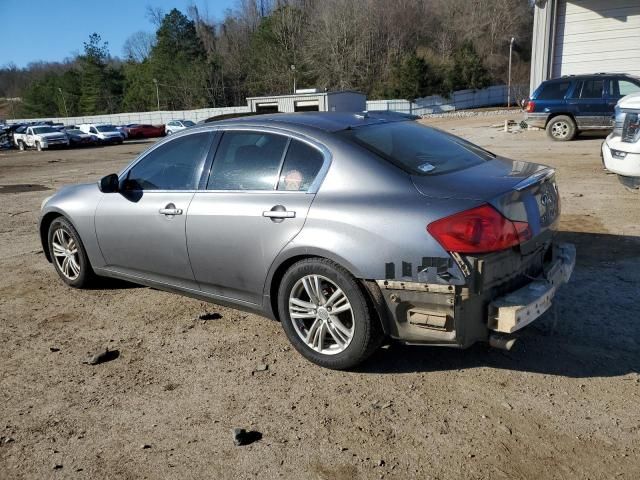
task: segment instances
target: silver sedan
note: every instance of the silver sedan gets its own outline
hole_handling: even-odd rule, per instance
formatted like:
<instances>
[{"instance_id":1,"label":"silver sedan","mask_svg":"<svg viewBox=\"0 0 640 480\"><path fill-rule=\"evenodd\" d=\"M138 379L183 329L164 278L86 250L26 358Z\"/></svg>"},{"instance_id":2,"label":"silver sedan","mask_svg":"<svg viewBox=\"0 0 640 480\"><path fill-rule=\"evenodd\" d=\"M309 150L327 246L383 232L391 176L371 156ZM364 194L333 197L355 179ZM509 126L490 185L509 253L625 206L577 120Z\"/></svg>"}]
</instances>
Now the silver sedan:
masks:
<instances>
[{"instance_id":1,"label":"silver sedan","mask_svg":"<svg viewBox=\"0 0 640 480\"><path fill-rule=\"evenodd\" d=\"M100 277L114 277L257 313L279 320L294 347L309 360L326 367L346 370L363 361L388 338L411 344L467 347L481 340L496 346L509 346L515 333L547 310L558 286L570 278L576 251L569 245L553 242L560 209L554 171L545 166L501 158L468 142L396 114L304 113L260 116L217 122L184 130L156 143L120 172L94 183L65 187L43 203L39 228L45 254L65 283L81 289Z\"/></svg>"}]
</instances>

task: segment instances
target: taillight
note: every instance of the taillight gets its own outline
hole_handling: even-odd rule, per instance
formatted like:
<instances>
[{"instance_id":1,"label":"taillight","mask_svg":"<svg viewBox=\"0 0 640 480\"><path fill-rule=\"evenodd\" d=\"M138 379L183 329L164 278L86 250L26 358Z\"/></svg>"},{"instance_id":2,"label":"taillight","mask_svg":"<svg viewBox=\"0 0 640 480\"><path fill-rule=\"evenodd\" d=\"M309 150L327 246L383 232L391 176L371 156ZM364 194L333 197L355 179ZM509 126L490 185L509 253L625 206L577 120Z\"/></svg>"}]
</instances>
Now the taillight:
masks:
<instances>
[{"instance_id":1,"label":"taillight","mask_svg":"<svg viewBox=\"0 0 640 480\"><path fill-rule=\"evenodd\" d=\"M478 207L446 217L431 223L427 226L427 230L447 251L463 253L485 253L503 250L517 245L528 240L532 237L528 222L516 222L508 219L490 205L485 204Z\"/></svg>"},{"instance_id":2,"label":"taillight","mask_svg":"<svg viewBox=\"0 0 640 480\"><path fill-rule=\"evenodd\" d=\"M531 113L533 112L535 108L535 104L533 101L529 100L527 103L526 110L527 113Z\"/></svg>"}]
</instances>

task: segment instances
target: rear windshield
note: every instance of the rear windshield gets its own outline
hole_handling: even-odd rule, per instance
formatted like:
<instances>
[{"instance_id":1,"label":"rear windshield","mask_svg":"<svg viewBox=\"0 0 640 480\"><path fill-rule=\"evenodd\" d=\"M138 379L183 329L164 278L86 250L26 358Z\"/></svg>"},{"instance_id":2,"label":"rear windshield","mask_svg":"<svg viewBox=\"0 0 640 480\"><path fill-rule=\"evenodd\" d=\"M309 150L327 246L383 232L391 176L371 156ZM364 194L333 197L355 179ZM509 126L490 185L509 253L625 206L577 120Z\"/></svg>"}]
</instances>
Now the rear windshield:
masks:
<instances>
[{"instance_id":1,"label":"rear windshield","mask_svg":"<svg viewBox=\"0 0 640 480\"><path fill-rule=\"evenodd\" d=\"M191 121L187 120L182 122L183 126L190 127L195 125L195 123Z\"/></svg>"},{"instance_id":2,"label":"rear windshield","mask_svg":"<svg viewBox=\"0 0 640 480\"><path fill-rule=\"evenodd\" d=\"M431 128L412 121L405 121L378 125L365 126L345 131L346 135L358 144L379 155L412 174L421 175L435 175L459 170L470 167L495 158L491 153L462 139L436 129Z\"/></svg>"},{"instance_id":3,"label":"rear windshield","mask_svg":"<svg viewBox=\"0 0 640 480\"><path fill-rule=\"evenodd\" d=\"M539 100L555 100L564 99L565 96L571 84L571 81L562 81L556 82L545 83L540 86L536 93L535 98Z\"/></svg>"}]
</instances>

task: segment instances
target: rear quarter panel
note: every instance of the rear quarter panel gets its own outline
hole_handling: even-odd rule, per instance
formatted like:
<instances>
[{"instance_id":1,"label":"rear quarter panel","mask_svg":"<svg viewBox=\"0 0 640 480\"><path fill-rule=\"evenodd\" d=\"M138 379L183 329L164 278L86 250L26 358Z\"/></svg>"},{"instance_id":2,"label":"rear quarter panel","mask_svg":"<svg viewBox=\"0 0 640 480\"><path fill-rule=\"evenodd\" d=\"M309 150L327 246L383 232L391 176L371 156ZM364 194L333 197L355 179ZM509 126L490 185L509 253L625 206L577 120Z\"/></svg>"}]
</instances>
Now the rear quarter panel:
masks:
<instances>
[{"instance_id":1,"label":"rear quarter panel","mask_svg":"<svg viewBox=\"0 0 640 480\"><path fill-rule=\"evenodd\" d=\"M401 279L407 281L426 281L424 274L419 274L424 263L436 258L448 263L451 257L427 232L426 227L432 221L469 207L469 200L431 199L419 194L407 173L358 147L345 143L330 144L323 142L333 154L333 163L312 204L302 230L283 250L273 264L265 287L269 286L274 270L287 259L300 255L312 255L328 258L347 268L356 278L377 280L390 279ZM462 275L456 266L451 266L460 278L459 283L463 283Z\"/></svg>"}]
</instances>

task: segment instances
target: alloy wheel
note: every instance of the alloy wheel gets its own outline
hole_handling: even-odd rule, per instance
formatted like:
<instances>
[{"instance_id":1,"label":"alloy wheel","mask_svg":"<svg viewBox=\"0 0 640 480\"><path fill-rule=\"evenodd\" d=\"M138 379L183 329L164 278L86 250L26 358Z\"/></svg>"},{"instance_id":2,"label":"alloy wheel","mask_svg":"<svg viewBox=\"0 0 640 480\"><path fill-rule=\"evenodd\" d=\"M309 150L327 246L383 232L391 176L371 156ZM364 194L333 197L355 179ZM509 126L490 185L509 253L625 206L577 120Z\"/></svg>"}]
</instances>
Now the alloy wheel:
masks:
<instances>
[{"instance_id":1,"label":"alloy wheel","mask_svg":"<svg viewBox=\"0 0 640 480\"><path fill-rule=\"evenodd\" d=\"M334 355L342 352L348 347L354 336L354 318L351 303L342 289L332 281L324 276L312 274L303 277L295 283L289 296L289 312L292 323L297 334L308 347L319 353L327 355Z\"/></svg>"},{"instance_id":2,"label":"alloy wheel","mask_svg":"<svg viewBox=\"0 0 640 480\"><path fill-rule=\"evenodd\" d=\"M52 238L52 253L59 270L67 279L72 281L78 278L81 271L78 247L74 239L67 230L61 227L54 231Z\"/></svg>"}]
</instances>

